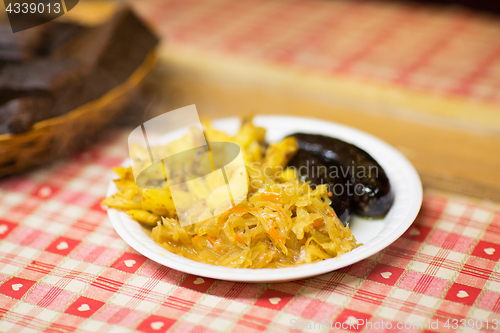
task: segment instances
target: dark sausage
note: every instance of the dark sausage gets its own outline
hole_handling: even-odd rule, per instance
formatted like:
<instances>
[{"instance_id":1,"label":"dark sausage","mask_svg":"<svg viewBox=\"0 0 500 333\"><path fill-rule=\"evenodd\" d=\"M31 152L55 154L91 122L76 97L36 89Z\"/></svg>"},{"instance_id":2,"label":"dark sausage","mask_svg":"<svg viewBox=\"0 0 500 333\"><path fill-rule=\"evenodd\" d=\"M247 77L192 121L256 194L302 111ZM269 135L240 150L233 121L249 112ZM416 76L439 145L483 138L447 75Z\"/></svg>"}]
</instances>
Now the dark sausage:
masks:
<instances>
[{"instance_id":1,"label":"dark sausage","mask_svg":"<svg viewBox=\"0 0 500 333\"><path fill-rule=\"evenodd\" d=\"M352 187L353 203L352 201L353 212L361 216L374 217L383 217L389 210L393 201L393 194L388 177L382 167L367 153L363 150L353 145L341 140L321 135L298 133L291 135L297 139L300 149L304 150L314 155L326 163L336 162L340 167L341 171L350 181Z\"/></svg>"},{"instance_id":2,"label":"dark sausage","mask_svg":"<svg viewBox=\"0 0 500 333\"><path fill-rule=\"evenodd\" d=\"M330 175L329 170L332 170L332 167L339 167L334 163L326 163L314 155L304 150L299 149L297 153L289 162L287 166L294 168L302 181L309 181L311 188L315 189L317 185L325 184L328 185L329 192L333 194L330 198L332 202L330 204L341 221L345 226L350 214L351 196L348 195L346 187L348 180L338 173Z\"/></svg>"}]
</instances>

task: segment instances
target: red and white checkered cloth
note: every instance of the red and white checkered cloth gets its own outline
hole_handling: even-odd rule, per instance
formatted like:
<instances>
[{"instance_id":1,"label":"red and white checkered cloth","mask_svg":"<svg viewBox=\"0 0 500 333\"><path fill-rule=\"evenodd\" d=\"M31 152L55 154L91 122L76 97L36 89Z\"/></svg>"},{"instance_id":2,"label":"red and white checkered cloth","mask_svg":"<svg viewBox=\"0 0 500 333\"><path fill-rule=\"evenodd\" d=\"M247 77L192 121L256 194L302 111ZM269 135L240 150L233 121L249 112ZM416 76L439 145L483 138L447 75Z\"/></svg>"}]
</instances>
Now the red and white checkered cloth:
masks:
<instances>
[{"instance_id":1,"label":"red and white checkered cloth","mask_svg":"<svg viewBox=\"0 0 500 333\"><path fill-rule=\"evenodd\" d=\"M433 195L425 195L423 207L415 223L400 239L383 251L359 263L331 273L305 280L271 284L252 284L221 281L189 275L157 264L136 253L116 234L100 204L112 175L111 167L120 164L127 156L127 131L123 131L65 161L61 161L35 171L0 181L0 332L198 332L299 332L296 328L315 323L317 328L303 332L328 331L317 325L326 319L340 324L354 318L380 324L422 323L422 328L386 330L392 332L429 331L429 323L439 320L441 331L457 331L443 327L447 319L475 319L483 322L483 332L487 319L492 333L495 320L500 326L500 212L489 208ZM351 326L354 331L382 331L375 328Z\"/></svg>"},{"instance_id":2,"label":"red and white checkered cloth","mask_svg":"<svg viewBox=\"0 0 500 333\"><path fill-rule=\"evenodd\" d=\"M342 74L381 84L394 84L401 87L430 93L464 97L476 101L500 104L500 20L496 17L453 8L440 9L403 1L351 1L331 0L327 1L295 0L144 0L139 2L130 1L146 20L150 22L169 46L180 46L218 55L222 59L230 57L267 63L334 76Z\"/></svg>"}]
</instances>

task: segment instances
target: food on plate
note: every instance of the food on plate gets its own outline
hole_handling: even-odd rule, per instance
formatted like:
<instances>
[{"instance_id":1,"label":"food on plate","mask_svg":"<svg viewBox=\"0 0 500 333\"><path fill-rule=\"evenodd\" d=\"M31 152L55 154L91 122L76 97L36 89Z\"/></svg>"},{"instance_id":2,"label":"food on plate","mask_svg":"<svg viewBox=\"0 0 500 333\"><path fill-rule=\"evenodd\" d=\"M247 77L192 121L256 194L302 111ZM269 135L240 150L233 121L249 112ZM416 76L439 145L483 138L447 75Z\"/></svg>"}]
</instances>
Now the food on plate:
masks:
<instances>
[{"instance_id":1,"label":"food on plate","mask_svg":"<svg viewBox=\"0 0 500 333\"><path fill-rule=\"evenodd\" d=\"M339 167L333 161L325 162L316 156L300 148L297 153L289 162L287 166L294 169L302 181L308 182L313 190L318 185L323 184L327 185L329 190L329 197L331 201L330 207L331 206L340 220L345 226L350 216L351 204L352 196L348 194L347 187L347 179L340 173L331 173L332 167Z\"/></svg>"},{"instance_id":2,"label":"food on plate","mask_svg":"<svg viewBox=\"0 0 500 333\"><path fill-rule=\"evenodd\" d=\"M322 183L314 186L299 178L294 170L286 167L298 151L297 139L291 137L266 145L264 128L254 126L250 118L244 118L241 127L235 137L212 128L209 122L205 122L205 136L208 142L232 142L238 144L241 149L248 179L236 178L236 187L247 186L248 194L242 202L232 207L218 196L217 176L200 179L184 188L182 200L174 204L170 188L160 189L141 188L135 183L132 169L127 167L114 168L119 178L115 181L118 192L105 199L102 204L125 212L134 219L141 223L155 242L171 252L196 261L228 267L247 268L279 268L314 262L337 257L359 246L348 225L344 225L330 206L331 202L327 185ZM195 196L212 198L204 205L195 205L184 213L199 216L213 216L201 222L181 227L175 207L183 206L189 208ZM193 156L191 161L183 161L182 168L186 174L191 174L190 168L199 168L204 156ZM191 131L183 139L173 143L179 152L183 142L192 142L195 131ZM227 179L233 179L241 175L240 170L227 169ZM166 168L167 179L175 173L180 177L179 170ZM139 152L142 147L135 147ZM158 179L151 179L154 184ZM152 178L158 177L151 173ZM148 154L145 149L144 156Z\"/></svg>"},{"instance_id":3,"label":"food on plate","mask_svg":"<svg viewBox=\"0 0 500 333\"><path fill-rule=\"evenodd\" d=\"M363 150L353 145L341 140L322 135L299 133L290 135L298 140L299 148L314 155L326 163L334 162L340 166L340 173L345 174L353 187L352 190L353 197L352 204L353 212L359 215L369 217L383 217L389 210L393 201L393 194L389 180L384 170L375 159Z\"/></svg>"}]
</instances>

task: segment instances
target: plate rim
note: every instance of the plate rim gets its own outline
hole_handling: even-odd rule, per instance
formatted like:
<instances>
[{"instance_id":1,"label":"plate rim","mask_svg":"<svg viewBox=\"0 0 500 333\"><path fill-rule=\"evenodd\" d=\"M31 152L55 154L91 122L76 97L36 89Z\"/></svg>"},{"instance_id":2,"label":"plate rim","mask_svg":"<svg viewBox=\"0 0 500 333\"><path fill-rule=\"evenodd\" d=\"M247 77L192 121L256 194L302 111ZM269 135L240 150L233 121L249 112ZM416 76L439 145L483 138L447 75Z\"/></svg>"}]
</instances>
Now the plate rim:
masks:
<instances>
[{"instance_id":1,"label":"plate rim","mask_svg":"<svg viewBox=\"0 0 500 333\"><path fill-rule=\"evenodd\" d=\"M118 234L127 244L147 258L165 266L187 273L204 277L229 281L261 283L266 282L279 282L303 279L327 273L349 266L367 258L381 251L401 237L414 221L420 210L423 199L423 192L421 180L413 165L409 162L407 158L396 149L384 141L370 134L349 126L316 118L278 115L258 115L253 119L256 125L269 124L273 121L297 122L301 124L320 122L332 128L341 129L347 134L330 136L341 139L354 144L365 150L372 155L371 149L363 146L375 144L384 152L394 158L403 166L411 184L411 188L414 192L410 197L413 202L410 206L400 224L388 234L374 242L369 246L363 245L339 257L308 264L282 268L253 269L247 268L232 268L212 265L199 262L177 255L163 248L148 238L154 245L156 252L150 248L150 244L145 244L138 240L128 229L123 219L133 221L125 213L112 209L107 209L109 218L114 228ZM240 121L239 117L213 119L212 123L215 128L220 127L222 123ZM111 180L107 190L106 197L116 192L116 188ZM139 228L135 228L135 232L141 230L139 223L133 222ZM341 260L347 255L350 260ZM344 137L354 136L349 140ZM338 265L338 261L345 261ZM382 230L374 239L384 231ZM127 158L124 163L130 160ZM380 163L378 159L373 157Z\"/></svg>"}]
</instances>

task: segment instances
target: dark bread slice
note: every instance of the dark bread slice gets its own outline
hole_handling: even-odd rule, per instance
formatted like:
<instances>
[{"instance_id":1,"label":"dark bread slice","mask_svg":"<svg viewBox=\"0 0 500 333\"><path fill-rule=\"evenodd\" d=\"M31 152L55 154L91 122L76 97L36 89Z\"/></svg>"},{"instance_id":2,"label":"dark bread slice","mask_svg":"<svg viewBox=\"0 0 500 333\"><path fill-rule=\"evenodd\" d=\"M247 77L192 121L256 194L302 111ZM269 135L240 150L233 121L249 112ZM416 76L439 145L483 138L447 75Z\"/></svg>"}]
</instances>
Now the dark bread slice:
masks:
<instances>
[{"instance_id":1,"label":"dark bread slice","mask_svg":"<svg viewBox=\"0 0 500 333\"><path fill-rule=\"evenodd\" d=\"M36 123L52 116L54 106L52 98L39 95L22 97L11 100L0 107L0 134L9 133L23 133L30 130L30 128Z\"/></svg>"},{"instance_id":2,"label":"dark bread slice","mask_svg":"<svg viewBox=\"0 0 500 333\"><path fill-rule=\"evenodd\" d=\"M76 28L66 32L50 34L54 39L50 45L46 45L46 51L50 56L22 63L8 63L0 69L0 123L1 132L10 131L17 133L28 130L37 121L64 114L92 100L98 99L110 90L127 80L131 75L145 60L147 56L158 43L158 39L138 17L127 7L122 7L107 23L91 28ZM53 107L50 111L46 109L49 103L44 100L51 100ZM63 26L54 23L51 29ZM16 116L13 111L21 113Z\"/></svg>"},{"instance_id":3,"label":"dark bread slice","mask_svg":"<svg viewBox=\"0 0 500 333\"><path fill-rule=\"evenodd\" d=\"M143 63L147 56L158 43L158 39L144 23L133 13L129 7L122 7L109 21L101 25L84 31L57 50L53 54L53 59L74 59L80 63L82 72L85 78L81 93L84 103L102 96L111 89L122 83Z\"/></svg>"}]
</instances>

